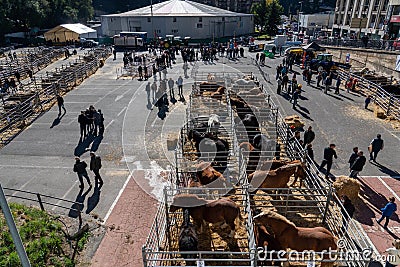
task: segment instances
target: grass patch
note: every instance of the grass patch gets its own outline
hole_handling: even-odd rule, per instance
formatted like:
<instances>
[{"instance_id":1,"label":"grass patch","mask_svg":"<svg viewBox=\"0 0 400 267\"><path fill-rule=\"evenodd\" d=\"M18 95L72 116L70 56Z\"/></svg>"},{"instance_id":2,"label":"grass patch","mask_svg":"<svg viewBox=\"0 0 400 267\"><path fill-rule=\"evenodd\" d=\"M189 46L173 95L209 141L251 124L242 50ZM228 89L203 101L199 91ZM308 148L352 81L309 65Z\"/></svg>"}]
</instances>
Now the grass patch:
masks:
<instances>
[{"instance_id":1,"label":"grass patch","mask_svg":"<svg viewBox=\"0 0 400 267\"><path fill-rule=\"evenodd\" d=\"M49 214L34 207L27 207L21 204L11 203L10 207L23 243L32 266L44 267L47 266L67 266L65 267L76 266L72 257L73 253L73 245L64 232L62 223ZM22 266L17 253L9 230L4 218L3 213L0 213L0 266L10 266L15 267ZM82 251L90 235L87 231L75 244L77 251Z\"/></svg>"}]
</instances>

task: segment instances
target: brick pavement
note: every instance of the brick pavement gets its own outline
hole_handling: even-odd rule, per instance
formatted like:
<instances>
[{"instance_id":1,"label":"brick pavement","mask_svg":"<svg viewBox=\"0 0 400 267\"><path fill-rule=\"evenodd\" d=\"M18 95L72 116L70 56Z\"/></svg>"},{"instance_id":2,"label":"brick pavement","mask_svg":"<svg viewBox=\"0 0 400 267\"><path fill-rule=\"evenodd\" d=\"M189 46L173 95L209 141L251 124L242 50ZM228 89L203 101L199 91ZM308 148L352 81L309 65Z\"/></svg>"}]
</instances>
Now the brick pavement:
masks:
<instances>
[{"instance_id":1,"label":"brick pavement","mask_svg":"<svg viewBox=\"0 0 400 267\"><path fill-rule=\"evenodd\" d=\"M397 214L393 215L389 223L387 230L382 227L383 221L380 226L375 220L375 218L380 218L381 214L380 209L384 207L388 201L388 197L395 196L397 204L399 205L400 200L396 193L400 191L400 180L395 179L388 177L363 177L360 179L361 185L361 190L360 194L362 201L356 202L356 212L354 218L360 223L370 239L377 249L379 253L383 254L388 247L391 247L391 243L394 238L400 238L400 220Z\"/></svg>"},{"instance_id":2,"label":"brick pavement","mask_svg":"<svg viewBox=\"0 0 400 267\"><path fill-rule=\"evenodd\" d=\"M141 177L130 178L120 197L106 222L107 231L96 252L92 259L91 266L96 267L111 267L109 266L121 267L125 266L130 267L134 267L143 266L141 251L142 246L145 242L147 236L156 211L157 201L152 198L139 187L135 180ZM137 176L144 176L144 170L134 171L132 175Z\"/></svg>"}]
</instances>

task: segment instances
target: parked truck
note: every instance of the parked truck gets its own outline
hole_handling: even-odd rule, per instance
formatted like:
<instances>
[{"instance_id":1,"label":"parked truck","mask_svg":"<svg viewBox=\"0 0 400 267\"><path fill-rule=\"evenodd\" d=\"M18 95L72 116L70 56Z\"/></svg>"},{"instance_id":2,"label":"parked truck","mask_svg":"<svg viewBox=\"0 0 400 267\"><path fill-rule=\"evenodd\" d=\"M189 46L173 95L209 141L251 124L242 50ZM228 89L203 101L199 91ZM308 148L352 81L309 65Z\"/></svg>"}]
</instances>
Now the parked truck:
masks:
<instances>
[{"instance_id":1,"label":"parked truck","mask_svg":"<svg viewBox=\"0 0 400 267\"><path fill-rule=\"evenodd\" d=\"M122 32L118 35L114 36L114 46L116 51L137 50L144 50L147 38L147 32Z\"/></svg>"}]
</instances>

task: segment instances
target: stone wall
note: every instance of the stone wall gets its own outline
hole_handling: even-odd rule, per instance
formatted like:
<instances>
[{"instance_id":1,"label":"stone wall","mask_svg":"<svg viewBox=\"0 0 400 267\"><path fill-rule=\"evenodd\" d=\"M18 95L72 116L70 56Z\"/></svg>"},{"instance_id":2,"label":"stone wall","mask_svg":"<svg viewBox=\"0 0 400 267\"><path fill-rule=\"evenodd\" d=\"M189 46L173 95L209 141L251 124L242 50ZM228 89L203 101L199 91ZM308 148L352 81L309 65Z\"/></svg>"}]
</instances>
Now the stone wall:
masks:
<instances>
[{"instance_id":1,"label":"stone wall","mask_svg":"<svg viewBox=\"0 0 400 267\"><path fill-rule=\"evenodd\" d=\"M375 71L386 76L393 76L396 80L400 80L400 71L395 71L395 67L397 56L400 55L400 51L385 51L373 50L369 49L367 50L359 48L330 47L325 47L327 50L327 52L333 54L335 60L337 60L341 62L345 62L346 57L347 53L350 53L350 62L353 69L358 70L365 67L372 71Z\"/></svg>"}]
</instances>

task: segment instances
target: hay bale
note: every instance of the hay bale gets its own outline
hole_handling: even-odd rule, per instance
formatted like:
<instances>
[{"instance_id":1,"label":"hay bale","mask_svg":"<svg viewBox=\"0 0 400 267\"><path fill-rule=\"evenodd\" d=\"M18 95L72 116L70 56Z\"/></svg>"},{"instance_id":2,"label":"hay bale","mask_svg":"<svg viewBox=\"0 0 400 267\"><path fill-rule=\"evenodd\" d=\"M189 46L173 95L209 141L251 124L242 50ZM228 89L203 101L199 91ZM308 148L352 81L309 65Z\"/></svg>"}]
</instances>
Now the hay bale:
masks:
<instances>
[{"instance_id":1,"label":"hay bale","mask_svg":"<svg viewBox=\"0 0 400 267\"><path fill-rule=\"evenodd\" d=\"M286 123L290 126L292 126L296 128L300 128L304 127L305 123L302 121L298 115L292 115L284 118L285 122Z\"/></svg>"},{"instance_id":2,"label":"hay bale","mask_svg":"<svg viewBox=\"0 0 400 267\"><path fill-rule=\"evenodd\" d=\"M374 109L374 113L377 118L385 119L386 117L385 111L377 105L375 105Z\"/></svg>"},{"instance_id":3,"label":"hay bale","mask_svg":"<svg viewBox=\"0 0 400 267\"><path fill-rule=\"evenodd\" d=\"M345 195L346 195L351 199L349 200L355 201L358 199L358 195L360 191L360 183L355 179L351 178L347 176L339 176L333 184L333 186L335 189L338 196Z\"/></svg>"}]
</instances>

